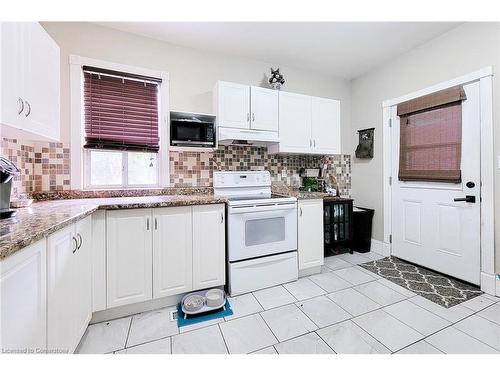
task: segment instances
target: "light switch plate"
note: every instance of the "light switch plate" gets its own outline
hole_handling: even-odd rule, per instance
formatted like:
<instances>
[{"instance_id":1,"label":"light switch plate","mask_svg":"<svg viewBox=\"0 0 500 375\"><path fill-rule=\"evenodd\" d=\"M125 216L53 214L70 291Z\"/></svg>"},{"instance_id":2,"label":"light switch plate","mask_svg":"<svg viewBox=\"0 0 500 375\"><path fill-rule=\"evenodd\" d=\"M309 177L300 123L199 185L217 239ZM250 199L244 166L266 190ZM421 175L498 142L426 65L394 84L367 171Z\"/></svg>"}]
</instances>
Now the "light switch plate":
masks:
<instances>
[{"instance_id":1,"label":"light switch plate","mask_svg":"<svg viewBox=\"0 0 500 375\"><path fill-rule=\"evenodd\" d=\"M287 171L286 169L282 169L281 174L282 177L285 178L287 177Z\"/></svg>"}]
</instances>

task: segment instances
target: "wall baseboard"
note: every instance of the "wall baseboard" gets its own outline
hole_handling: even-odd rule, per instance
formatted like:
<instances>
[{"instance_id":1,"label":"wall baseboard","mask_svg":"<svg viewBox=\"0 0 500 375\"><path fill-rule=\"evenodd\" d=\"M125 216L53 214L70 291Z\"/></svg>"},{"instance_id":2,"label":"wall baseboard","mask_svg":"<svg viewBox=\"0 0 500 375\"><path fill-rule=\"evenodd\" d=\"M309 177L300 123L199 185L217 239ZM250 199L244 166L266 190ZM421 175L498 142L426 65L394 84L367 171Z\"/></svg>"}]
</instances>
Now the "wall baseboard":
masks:
<instances>
[{"instance_id":1,"label":"wall baseboard","mask_svg":"<svg viewBox=\"0 0 500 375\"><path fill-rule=\"evenodd\" d=\"M371 251L372 251L381 255L388 256L392 255L391 254L391 247L389 243L386 243L372 238L371 241Z\"/></svg>"},{"instance_id":2,"label":"wall baseboard","mask_svg":"<svg viewBox=\"0 0 500 375\"><path fill-rule=\"evenodd\" d=\"M498 290L498 287L500 280L496 280L495 279L495 275L489 274L482 272L481 271L480 280L480 286L482 291L486 293L491 295L495 295L495 290L499 291ZM495 282L496 281L497 285L496 287Z\"/></svg>"}]
</instances>

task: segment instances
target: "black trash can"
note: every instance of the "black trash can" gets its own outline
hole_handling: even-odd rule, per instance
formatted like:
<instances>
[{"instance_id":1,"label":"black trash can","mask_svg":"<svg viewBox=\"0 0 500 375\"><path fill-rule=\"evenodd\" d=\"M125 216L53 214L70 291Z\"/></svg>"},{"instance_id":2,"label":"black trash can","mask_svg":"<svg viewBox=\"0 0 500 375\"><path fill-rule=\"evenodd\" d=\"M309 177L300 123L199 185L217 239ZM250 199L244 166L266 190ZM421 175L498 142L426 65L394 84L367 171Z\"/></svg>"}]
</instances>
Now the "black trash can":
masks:
<instances>
[{"instance_id":1,"label":"black trash can","mask_svg":"<svg viewBox=\"0 0 500 375\"><path fill-rule=\"evenodd\" d=\"M371 241L372 223L372 219L374 214L374 210L368 208L358 207L354 206L353 209L353 237L352 246L353 250L361 253L365 253L370 251Z\"/></svg>"}]
</instances>

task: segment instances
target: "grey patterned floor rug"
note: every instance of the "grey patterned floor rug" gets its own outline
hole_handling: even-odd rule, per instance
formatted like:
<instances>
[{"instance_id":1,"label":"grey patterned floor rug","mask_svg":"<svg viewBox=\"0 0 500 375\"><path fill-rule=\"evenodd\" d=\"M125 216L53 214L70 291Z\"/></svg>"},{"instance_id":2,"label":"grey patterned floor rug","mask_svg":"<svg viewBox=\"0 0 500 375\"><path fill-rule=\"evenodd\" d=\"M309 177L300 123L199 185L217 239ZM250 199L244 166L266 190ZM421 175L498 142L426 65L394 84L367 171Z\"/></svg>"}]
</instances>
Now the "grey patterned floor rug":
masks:
<instances>
[{"instance_id":1,"label":"grey patterned floor rug","mask_svg":"<svg viewBox=\"0 0 500 375\"><path fill-rule=\"evenodd\" d=\"M383 277L429 300L447 308L451 307L466 301L483 293L478 287L445 275L436 272L423 267L417 266L397 258L392 256L358 265Z\"/></svg>"}]
</instances>

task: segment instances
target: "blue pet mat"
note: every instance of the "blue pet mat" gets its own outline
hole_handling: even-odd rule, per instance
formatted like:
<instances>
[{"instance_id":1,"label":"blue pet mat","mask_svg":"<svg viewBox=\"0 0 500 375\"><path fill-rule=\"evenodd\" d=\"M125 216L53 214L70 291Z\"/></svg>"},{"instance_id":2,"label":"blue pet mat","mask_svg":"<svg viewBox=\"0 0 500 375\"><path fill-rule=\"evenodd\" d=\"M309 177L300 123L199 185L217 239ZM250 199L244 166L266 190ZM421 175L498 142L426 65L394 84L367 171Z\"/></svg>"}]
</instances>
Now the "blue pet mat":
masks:
<instances>
[{"instance_id":1,"label":"blue pet mat","mask_svg":"<svg viewBox=\"0 0 500 375\"><path fill-rule=\"evenodd\" d=\"M177 306L177 323L178 327L181 327L203 322L228 316L233 315L232 309L228 300L226 298L225 310L221 308L217 310L196 315L188 315L187 319L184 318L184 314L182 310L180 302Z\"/></svg>"}]
</instances>

